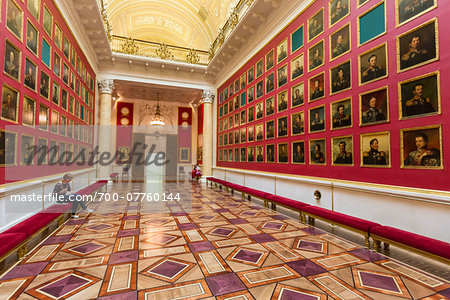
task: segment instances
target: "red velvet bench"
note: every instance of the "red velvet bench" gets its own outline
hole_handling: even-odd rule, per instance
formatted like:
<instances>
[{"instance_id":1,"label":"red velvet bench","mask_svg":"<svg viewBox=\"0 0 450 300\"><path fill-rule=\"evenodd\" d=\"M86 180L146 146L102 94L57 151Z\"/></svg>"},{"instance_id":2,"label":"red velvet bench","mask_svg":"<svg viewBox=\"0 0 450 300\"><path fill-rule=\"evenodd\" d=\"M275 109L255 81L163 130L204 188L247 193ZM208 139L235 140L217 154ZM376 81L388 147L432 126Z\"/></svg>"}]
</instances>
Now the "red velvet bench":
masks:
<instances>
[{"instance_id":1,"label":"red velvet bench","mask_svg":"<svg viewBox=\"0 0 450 300\"><path fill-rule=\"evenodd\" d=\"M265 192L251 188L247 187L243 187L240 191L241 191L243 200L247 194L248 198L248 200L251 201L251 196L256 197L262 199L266 204L266 197L270 196L271 194L267 192Z\"/></svg>"},{"instance_id":2,"label":"red velvet bench","mask_svg":"<svg viewBox=\"0 0 450 300\"><path fill-rule=\"evenodd\" d=\"M305 207L310 206L310 205L299 201L280 196L271 194L267 196L266 195L265 201L264 203L265 207L269 207L269 201L272 205L272 209L276 211L276 205L279 205L286 208L295 210L299 212L299 218L301 222L305 222L304 221L302 217L303 216L301 212L303 211Z\"/></svg>"},{"instance_id":3,"label":"red velvet bench","mask_svg":"<svg viewBox=\"0 0 450 300\"><path fill-rule=\"evenodd\" d=\"M117 182L119 177L118 178L119 174L120 173L115 172L113 173L112 174L111 172L110 177L113 182Z\"/></svg>"},{"instance_id":4,"label":"red velvet bench","mask_svg":"<svg viewBox=\"0 0 450 300\"><path fill-rule=\"evenodd\" d=\"M388 226L375 226L370 229L370 236L373 240L373 247L375 251L379 251L380 249L381 242L384 242L385 249L389 248L389 244L420 254L445 263L450 265L450 243L438 240L399 229Z\"/></svg>"},{"instance_id":5,"label":"red velvet bench","mask_svg":"<svg viewBox=\"0 0 450 300\"><path fill-rule=\"evenodd\" d=\"M307 215L311 225L314 225L314 219L318 219L344 228L355 232L361 234L365 237L365 245L368 249L370 247L369 236L371 229L375 227L380 226L380 224L362 219L326 209L319 207L310 205L310 206L304 206L301 212L302 215L301 220L306 221L306 217Z\"/></svg>"}]
</instances>

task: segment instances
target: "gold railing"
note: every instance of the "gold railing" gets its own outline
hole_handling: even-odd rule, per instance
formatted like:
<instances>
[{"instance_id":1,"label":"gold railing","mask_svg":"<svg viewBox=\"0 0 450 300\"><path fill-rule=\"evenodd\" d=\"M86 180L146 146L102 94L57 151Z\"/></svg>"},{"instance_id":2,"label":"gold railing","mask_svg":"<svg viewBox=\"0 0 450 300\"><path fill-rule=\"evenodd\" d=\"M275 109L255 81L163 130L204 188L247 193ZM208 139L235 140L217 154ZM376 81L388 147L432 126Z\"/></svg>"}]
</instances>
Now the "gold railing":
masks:
<instances>
[{"instance_id":1,"label":"gold railing","mask_svg":"<svg viewBox=\"0 0 450 300\"><path fill-rule=\"evenodd\" d=\"M127 38L122 36L112 35L111 44L111 48L113 52L156 58L167 60L203 65L207 65L209 61L209 55L207 51L198 50L181 47L170 45L156 43L137 39Z\"/></svg>"}]
</instances>

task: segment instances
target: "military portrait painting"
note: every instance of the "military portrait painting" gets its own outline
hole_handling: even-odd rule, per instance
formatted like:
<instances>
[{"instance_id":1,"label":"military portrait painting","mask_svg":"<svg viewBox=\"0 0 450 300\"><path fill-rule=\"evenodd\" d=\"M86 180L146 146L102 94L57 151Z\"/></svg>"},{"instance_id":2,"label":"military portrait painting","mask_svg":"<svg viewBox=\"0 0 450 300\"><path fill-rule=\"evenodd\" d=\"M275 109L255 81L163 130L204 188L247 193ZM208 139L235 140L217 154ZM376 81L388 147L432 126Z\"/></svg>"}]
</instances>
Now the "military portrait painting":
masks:
<instances>
[{"instance_id":1,"label":"military portrait painting","mask_svg":"<svg viewBox=\"0 0 450 300\"><path fill-rule=\"evenodd\" d=\"M349 15L350 11L350 5L349 0L332 0L329 2L329 6L330 16L329 15L330 26L334 25L336 23L348 15Z\"/></svg>"},{"instance_id":2,"label":"military portrait painting","mask_svg":"<svg viewBox=\"0 0 450 300\"><path fill-rule=\"evenodd\" d=\"M325 95L324 73L321 73L309 79L309 102L315 101L324 97Z\"/></svg>"},{"instance_id":3,"label":"military portrait painting","mask_svg":"<svg viewBox=\"0 0 450 300\"><path fill-rule=\"evenodd\" d=\"M4 65L4 73L16 80L19 81L21 68L21 54L20 50L7 40L5 40Z\"/></svg>"},{"instance_id":4,"label":"military portrait painting","mask_svg":"<svg viewBox=\"0 0 450 300\"><path fill-rule=\"evenodd\" d=\"M10 87L5 84L3 86L2 93L1 116L2 119L13 122L17 122L18 114L18 106L19 92L11 87Z\"/></svg>"},{"instance_id":5,"label":"military portrait painting","mask_svg":"<svg viewBox=\"0 0 450 300\"><path fill-rule=\"evenodd\" d=\"M389 107L388 102L388 87L384 87L379 89L360 94L360 126L374 125L376 124L385 123L389 121L389 115L388 111Z\"/></svg>"},{"instance_id":6,"label":"military portrait painting","mask_svg":"<svg viewBox=\"0 0 450 300\"><path fill-rule=\"evenodd\" d=\"M366 167L376 167L385 168L390 167L391 162L390 157L390 133L386 131L387 132L379 132L373 133L361 134L360 138L361 160L361 166Z\"/></svg>"},{"instance_id":7,"label":"military portrait painting","mask_svg":"<svg viewBox=\"0 0 450 300\"><path fill-rule=\"evenodd\" d=\"M305 142L303 141L299 141L297 142L293 142L292 145L292 153L291 151L292 163L295 164L304 164L305 162Z\"/></svg>"},{"instance_id":8,"label":"military portrait painting","mask_svg":"<svg viewBox=\"0 0 450 300\"><path fill-rule=\"evenodd\" d=\"M335 67L330 70L331 92L331 94L333 94L347 90L351 88L351 65L350 61L348 61L344 63Z\"/></svg>"},{"instance_id":9,"label":"military portrait painting","mask_svg":"<svg viewBox=\"0 0 450 300\"><path fill-rule=\"evenodd\" d=\"M332 121L331 124L331 129L338 129L347 128L352 126L352 106L351 97L346 99L340 100L330 103L330 116Z\"/></svg>"},{"instance_id":10,"label":"military portrait painting","mask_svg":"<svg viewBox=\"0 0 450 300\"><path fill-rule=\"evenodd\" d=\"M321 41L313 46L309 49L308 50L308 70L311 71L323 65L324 65L324 42L322 39Z\"/></svg>"},{"instance_id":11,"label":"military portrait painting","mask_svg":"<svg viewBox=\"0 0 450 300\"><path fill-rule=\"evenodd\" d=\"M293 80L299 77L304 74L304 55L302 52L302 54L298 56L291 61L291 79Z\"/></svg>"},{"instance_id":12,"label":"military portrait painting","mask_svg":"<svg viewBox=\"0 0 450 300\"><path fill-rule=\"evenodd\" d=\"M310 164L313 165L325 165L326 163L326 143L325 139L320 139L316 140L309 140Z\"/></svg>"},{"instance_id":13,"label":"military portrait painting","mask_svg":"<svg viewBox=\"0 0 450 300\"><path fill-rule=\"evenodd\" d=\"M436 7L438 0L396 0L396 17L397 25L401 25L420 16Z\"/></svg>"},{"instance_id":14,"label":"military portrait painting","mask_svg":"<svg viewBox=\"0 0 450 300\"><path fill-rule=\"evenodd\" d=\"M339 29L337 31L330 35L330 60L332 60L343 55L351 50L350 43L350 24L346 24L346 25Z\"/></svg>"},{"instance_id":15,"label":"military portrait painting","mask_svg":"<svg viewBox=\"0 0 450 300\"><path fill-rule=\"evenodd\" d=\"M6 166L15 165L16 163L16 146L17 134L15 133L10 132L2 130L0 130L0 166Z\"/></svg>"},{"instance_id":16,"label":"military portrait painting","mask_svg":"<svg viewBox=\"0 0 450 300\"><path fill-rule=\"evenodd\" d=\"M401 130L401 136L402 162L401 167L405 168L424 169L429 168L431 169L442 168L443 165L442 160L442 129L440 125L433 125L424 127L405 129Z\"/></svg>"},{"instance_id":17,"label":"military portrait painting","mask_svg":"<svg viewBox=\"0 0 450 300\"><path fill-rule=\"evenodd\" d=\"M320 10L313 16L308 20L308 41L310 41L319 35L324 31L324 12L323 8Z\"/></svg>"},{"instance_id":18,"label":"military portrait painting","mask_svg":"<svg viewBox=\"0 0 450 300\"><path fill-rule=\"evenodd\" d=\"M347 136L336 137L332 138L332 165L353 166L353 139L351 135Z\"/></svg>"},{"instance_id":19,"label":"military portrait painting","mask_svg":"<svg viewBox=\"0 0 450 300\"><path fill-rule=\"evenodd\" d=\"M386 43L381 45L364 53L359 56L359 83L364 84L385 78L388 76L387 55L387 47Z\"/></svg>"}]
</instances>

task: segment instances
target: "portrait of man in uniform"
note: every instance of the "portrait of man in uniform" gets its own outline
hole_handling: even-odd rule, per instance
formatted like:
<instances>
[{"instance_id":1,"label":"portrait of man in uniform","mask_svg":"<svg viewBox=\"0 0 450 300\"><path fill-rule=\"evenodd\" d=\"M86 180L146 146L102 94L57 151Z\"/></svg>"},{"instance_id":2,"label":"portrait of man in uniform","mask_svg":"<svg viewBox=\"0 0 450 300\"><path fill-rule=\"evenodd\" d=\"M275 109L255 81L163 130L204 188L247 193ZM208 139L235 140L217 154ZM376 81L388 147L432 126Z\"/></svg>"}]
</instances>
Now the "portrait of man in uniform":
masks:
<instances>
[{"instance_id":1,"label":"portrait of man in uniform","mask_svg":"<svg viewBox=\"0 0 450 300\"><path fill-rule=\"evenodd\" d=\"M260 77L263 73L264 72L263 65L263 59L259 60L256 64L256 78Z\"/></svg>"},{"instance_id":2,"label":"portrait of man in uniform","mask_svg":"<svg viewBox=\"0 0 450 300\"><path fill-rule=\"evenodd\" d=\"M348 15L350 11L349 0L331 0L329 4L330 10L330 25L333 25L343 18Z\"/></svg>"},{"instance_id":3,"label":"portrait of man in uniform","mask_svg":"<svg viewBox=\"0 0 450 300\"><path fill-rule=\"evenodd\" d=\"M269 74L266 78L266 93L269 93L274 90L274 73Z\"/></svg>"},{"instance_id":4,"label":"portrait of man in uniform","mask_svg":"<svg viewBox=\"0 0 450 300\"><path fill-rule=\"evenodd\" d=\"M350 51L350 25L348 24L343 27L334 33L330 36L330 52L331 60L336 58Z\"/></svg>"},{"instance_id":5,"label":"portrait of man in uniform","mask_svg":"<svg viewBox=\"0 0 450 300\"><path fill-rule=\"evenodd\" d=\"M53 59L53 70L54 74L58 76L59 78L61 75L61 60L60 56L55 53L57 52L54 52Z\"/></svg>"},{"instance_id":6,"label":"portrait of man in uniform","mask_svg":"<svg viewBox=\"0 0 450 300\"><path fill-rule=\"evenodd\" d=\"M50 12L46 6L44 6L43 13L43 27L45 32L51 37L52 37L53 18L53 17Z\"/></svg>"},{"instance_id":7,"label":"portrait of man in uniform","mask_svg":"<svg viewBox=\"0 0 450 300\"><path fill-rule=\"evenodd\" d=\"M257 81L256 88L256 98L258 98L262 97L264 93L263 88L263 80L262 80L258 82Z\"/></svg>"},{"instance_id":8,"label":"portrait of man in uniform","mask_svg":"<svg viewBox=\"0 0 450 300\"><path fill-rule=\"evenodd\" d=\"M333 113L332 120L332 129L346 128L352 125L352 116L351 103L351 99L346 99L344 100L340 100L332 103L331 106L331 112Z\"/></svg>"},{"instance_id":9,"label":"portrait of man in uniform","mask_svg":"<svg viewBox=\"0 0 450 300\"><path fill-rule=\"evenodd\" d=\"M310 110L309 114L310 126L310 132L323 131L325 130L325 119L324 121L325 113L325 108L324 106L320 106Z\"/></svg>"},{"instance_id":10,"label":"portrait of man in uniform","mask_svg":"<svg viewBox=\"0 0 450 300\"><path fill-rule=\"evenodd\" d=\"M388 98L387 88L383 88L377 90L368 92L360 95L360 114L361 118L360 123L362 125L371 125L375 124L384 123L388 121Z\"/></svg>"},{"instance_id":11,"label":"portrait of man in uniform","mask_svg":"<svg viewBox=\"0 0 450 300\"><path fill-rule=\"evenodd\" d=\"M38 21L39 21L39 17L40 9L39 5L40 1L38 0L28 0L27 3L27 7L32 16Z\"/></svg>"},{"instance_id":12,"label":"portrait of man in uniform","mask_svg":"<svg viewBox=\"0 0 450 300\"><path fill-rule=\"evenodd\" d=\"M287 58L287 52L288 44L287 39L284 39L277 47L277 63L279 63L283 61L283 60Z\"/></svg>"},{"instance_id":13,"label":"portrait of man in uniform","mask_svg":"<svg viewBox=\"0 0 450 300\"><path fill-rule=\"evenodd\" d=\"M70 43L66 37L64 39L64 49L63 53L64 51L64 55L68 60L70 56Z\"/></svg>"},{"instance_id":14,"label":"portrait of man in uniform","mask_svg":"<svg viewBox=\"0 0 450 300\"><path fill-rule=\"evenodd\" d=\"M278 144L278 163L287 163L289 162L288 151L288 144L286 143L282 143L284 144Z\"/></svg>"},{"instance_id":15,"label":"portrait of man in uniform","mask_svg":"<svg viewBox=\"0 0 450 300\"><path fill-rule=\"evenodd\" d=\"M39 119L38 117L39 123L39 129L48 131L49 117L49 110L47 106L40 104L39 107Z\"/></svg>"},{"instance_id":16,"label":"portrait of man in uniform","mask_svg":"<svg viewBox=\"0 0 450 300\"><path fill-rule=\"evenodd\" d=\"M284 66L278 69L278 87L280 87L284 85L288 82L287 71L287 65L284 65Z\"/></svg>"},{"instance_id":17,"label":"portrait of man in uniform","mask_svg":"<svg viewBox=\"0 0 450 300\"><path fill-rule=\"evenodd\" d=\"M295 113L291 115L291 133L292 135L296 135L303 134L304 132L304 113L302 110L301 112Z\"/></svg>"},{"instance_id":18,"label":"portrait of man in uniform","mask_svg":"<svg viewBox=\"0 0 450 300\"><path fill-rule=\"evenodd\" d=\"M323 139L319 140L310 140L310 164L326 164L325 147L325 141L326 140Z\"/></svg>"},{"instance_id":19,"label":"portrait of man in uniform","mask_svg":"<svg viewBox=\"0 0 450 300\"><path fill-rule=\"evenodd\" d=\"M347 136L345 137L333 138L332 141L333 161L333 165L352 165L353 163L353 157L352 153L353 145L352 137L351 136Z\"/></svg>"},{"instance_id":20,"label":"portrait of man in uniform","mask_svg":"<svg viewBox=\"0 0 450 300\"><path fill-rule=\"evenodd\" d=\"M250 162L254 162L255 159L254 154L254 147L247 147L247 161Z\"/></svg>"},{"instance_id":21,"label":"portrait of man in uniform","mask_svg":"<svg viewBox=\"0 0 450 300\"><path fill-rule=\"evenodd\" d=\"M305 152L304 142L302 141L300 142L296 142L292 143L292 163L297 164L301 164L305 163L305 155L304 150Z\"/></svg>"},{"instance_id":22,"label":"portrait of man in uniform","mask_svg":"<svg viewBox=\"0 0 450 300\"><path fill-rule=\"evenodd\" d=\"M240 148L240 162L246 162L246 148Z\"/></svg>"},{"instance_id":23,"label":"portrait of man in uniform","mask_svg":"<svg viewBox=\"0 0 450 300\"><path fill-rule=\"evenodd\" d=\"M439 72L435 72L418 78L414 78L410 80L400 83L400 90L401 118L405 118L426 116L440 113L440 104L439 83L440 79Z\"/></svg>"},{"instance_id":24,"label":"portrait of man in uniform","mask_svg":"<svg viewBox=\"0 0 450 300\"><path fill-rule=\"evenodd\" d=\"M277 96L277 112L281 112L287 110L288 106L287 97L287 90L286 90L282 92L280 92Z\"/></svg>"},{"instance_id":25,"label":"portrait of man in uniform","mask_svg":"<svg viewBox=\"0 0 450 300\"><path fill-rule=\"evenodd\" d=\"M436 22L434 19L433 21L414 29L397 38L397 44L400 60L398 64L399 68L399 71L403 71L407 69L421 65L438 59Z\"/></svg>"},{"instance_id":26,"label":"portrait of man in uniform","mask_svg":"<svg viewBox=\"0 0 450 300\"><path fill-rule=\"evenodd\" d=\"M263 107L263 102L260 102L256 104L256 118L257 120L263 118L264 114Z\"/></svg>"},{"instance_id":27,"label":"portrait of man in uniform","mask_svg":"<svg viewBox=\"0 0 450 300\"><path fill-rule=\"evenodd\" d=\"M255 127L251 126L247 128L247 141L249 142L253 142L254 140L254 128Z\"/></svg>"},{"instance_id":28,"label":"portrait of man in uniform","mask_svg":"<svg viewBox=\"0 0 450 300\"><path fill-rule=\"evenodd\" d=\"M239 148L235 148L234 151L234 162L239 162Z\"/></svg>"},{"instance_id":29,"label":"portrait of man in uniform","mask_svg":"<svg viewBox=\"0 0 450 300\"><path fill-rule=\"evenodd\" d=\"M20 40L22 40L23 13L19 6L13 1L12 0L8 0L7 2L6 21L6 27Z\"/></svg>"},{"instance_id":30,"label":"portrait of man in uniform","mask_svg":"<svg viewBox=\"0 0 450 300\"><path fill-rule=\"evenodd\" d=\"M323 40L317 44L312 47L308 50L308 55L309 71L310 71L324 64L324 44Z\"/></svg>"},{"instance_id":31,"label":"portrait of man in uniform","mask_svg":"<svg viewBox=\"0 0 450 300\"><path fill-rule=\"evenodd\" d=\"M257 152L256 161L259 162L264 162L264 147L262 145L258 145L257 147L256 145L256 154Z\"/></svg>"},{"instance_id":32,"label":"portrait of man in uniform","mask_svg":"<svg viewBox=\"0 0 450 300\"><path fill-rule=\"evenodd\" d=\"M272 145L266 145L266 162L269 163L274 163L275 161L275 147L272 143Z\"/></svg>"},{"instance_id":33,"label":"portrait of man in uniform","mask_svg":"<svg viewBox=\"0 0 450 300\"><path fill-rule=\"evenodd\" d=\"M2 130L0 130L0 166L4 166L13 165L16 163L16 133L13 133Z\"/></svg>"},{"instance_id":34,"label":"portrait of man in uniform","mask_svg":"<svg viewBox=\"0 0 450 300\"><path fill-rule=\"evenodd\" d=\"M278 129L278 133L277 137L284 137L288 136L288 117L286 116L284 117L279 118L277 122L279 123L277 125Z\"/></svg>"},{"instance_id":35,"label":"portrait of man in uniform","mask_svg":"<svg viewBox=\"0 0 450 300\"><path fill-rule=\"evenodd\" d=\"M23 107L22 122L25 125L34 126L35 122L35 105L36 107L35 101L27 97L24 97L23 103Z\"/></svg>"},{"instance_id":36,"label":"portrait of man in uniform","mask_svg":"<svg viewBox=\"0 0 450 300\"><path fill-rule=\"evenodd\" d=\"M320 99L324 97L324 73L321 73L309 79L309 102L314 101Z\"/></svg>"},{"instance_id":37,"label":"portrait of man in uniform","mask_svg":"<svg viewBox=\"0 0 450 300\"><path fill-rule=\"evenodd\" d=\"M387 77L387 51L386 44L381 45L364 53L359 57L359 73L360 84L366 83L381 79Z\"/></svg>"},{"instance_id":38,"label":"portrait of man in uniform","mask_svg":"<svg viewBox=\"0 0 450 300\"><path fill-rule=\"evenodd\" d=\"M270 116L270 115L274 114L275 110L274 109L274 97L271 97L266 100L266 116Z\"/></svg>"},{"instance_id":39,"label":"portrait of man in uniform","mask_svg":"<svg viewBox=\"0 0 450 300\"><path fill-rule=\"evenodd\" d=\"M252 106L248 108L247 118L247 122L253 122L254 120L254 106Z\"/></svg>"},{"instance_id":40,"label":"portrait of man in uniform","mask_svg":"<svg viewBox=\"0 0 450 300\"><path fill-rule=\"evenodd\" d=\"M350 61L348 61L336 67L335 67L330 70L331 88L331 92L332 94L340 92L347 89L351 88L351 74Z\"/></svg>"},{"instance_id":41,"label":"portrait of man in uniform","mask_svg":"<svg viewBox=\"0 0 450 300\"><path fill-rule=\"evenodd\" d=\"M250 103L254 100L254 86L250 87L247 91L247 102Z\"/></svg>"},{"instance_id":42,"label":"portrait of man in uniform","mask_svg":"<svg viewBox=\"0 0 450 300\"><path fill-rule=\"evenodd\" d=\"M273 49L268 53L267 53L265 58L266 62L266 71L270 70L274 65L274 51ZM257 66L258 68L258 65ZM258 69L257 70L258 72ZM258 75L257 76L258 78Z\"/></svg>"},{"instance_id":43,"label":"portrait of man in uniform","mask_svg":"<svg viewBox=\"0 0 450 300\"><path fill-rule=\"evenodd\" d=\"M33 164L33 154L34 138L30 136L27 136L22 134L21 139L21 152L20 161L21 165L28 165L28 166Z\"/></svg>"},{"instance_id":44,"label":"portrait of man in uniform","mask_svg":"<svg viewBox=\"0 0 450 300\"><path fill-rule=\"evenodd\" d=\"M397 23L402 24L436 7L437 0L397 0L397 7L396 5L397 13Z\"/></svg>"},{"instance_id":45,"label":"portrait of man in uniform","mask_svg":"<svg viewBox=\"0 0 450 300\"><path fill-rule=\"evenodd\" d=\"M260 141L264 140L263 124L262 123L257 125L256 126L256 141Z\"/></svg>"},{"instance_id":46,"label":"portrait of man in uniform","mask_svg":"<svg viewBox=\"0 0 450 300\"><path fill-rule=\"evenodd\" d=\"M7 40L6 39L5 45L4 68L4 72L11 77L16 80L19 81L20 72L20 68L21 64L20 65L21 57L21 52Z\"/></svg>"},{"instance_id":47,"label":"portrait of man in uniform","mask_svg":"<svg viewBox=\"0 0 450 300\"><path fill-rule=\"evenodd\" d=\"M18 122L17 121L18 97L19 95L18 91L4 84L3 86L2 93L1 117L3 119L14 122Z\"/></svg>"},{"instance_id":48,"label":"portrait of man in uniform","mask_svg":"<svg viewBox=\"0 0 450 300\"><path fill-rule=\"evenodd\" d=\"M34 26L28 19L27 21L27 30L26 41L26 45L29 50L36 55L38 55L38 39L39 37L37 29Z\"/></svg>"},{"instance_id":49,"label":"portrait of man in uniform","mask_svg":"<svg viewBox=\"0 0 450 300\"><path fill-rule=\"evenodd\" d=\"M299 77L304 74L304 55L302 54L300 55L291 61L291 79L293 80Z\"/></svg>"},{"instance_id":50,"label":"portrait of man in uniform","mask_svg":"<svg viewBox=\"0 0 450 300\"><path fill-rule=\"evenodd\" d=\"M246 130L246 128L241 128L240 131L240 143L245 143L247 139Z\"/></svg>"},{"instance_id":51,"label":"portrait of man in uniform","mask_svg":"<svg viewBox=\"0 0 450 300\"><path fill-rule=\"evenodd\" d=\"M34 91L36 91L37 77L37 66L31 61L27 58L25 62L25 70L24 81L24 85Z\"/></svg>"},{"instance_id":52,"label":"portrait of man in uniform","mask_svg":"<svg viewBox=\"0 0 450 300\"><path fill-rule=\"evenodd\" d=\"M275 137L274 132L274 121L272 120L267 122L266 123L266 139L271 139Z\"/></svg>"},{"instance_id":53,"label":"portrait of man in uniform","mask_svg":"<svg viewBox=\"0 0 450 300\"><path fill-rule=\"evenodd\" d=\"M308 41L310 41L324 31L324 12L323 8L308 20Z\"/></svg>"},{"instance_id":54,"label":"portrait of man in uniform","mask_svg":"<svg viewBox=\"0 0 450 300\"><path fill-rule=\"evenodd\" d=\"M361 142L362 166L383 167L390 167L390 137L389 132L382 132L379 133L362 134L360 140Z\"/></svg>"},{"instance_id":55,"label":"portrait of man in uniform","mask_svg":"<svg viewBox=\"0 0 450 300\"><path fill-rule=\"evenodd\" d=\"M403 163L402 167L415 168L441 168L441 152L442 147L441 138L441 131L440 126L428 126L430 127L406 129L401 131L401 139L403 147L402 159Z\"/></svg>"},{"instance_id":56,"label":"portrait of man in uniform","mask_svg":"<svg viewBox=\"0 0 450 300\"><path fill-rule=\"evenodd\" d=\"M292 87L291 94L292 99L291 100L291 108L296 107L303 104L304 102L304 84L302 81L301 83Z\"/></svg>"}]
</instances>

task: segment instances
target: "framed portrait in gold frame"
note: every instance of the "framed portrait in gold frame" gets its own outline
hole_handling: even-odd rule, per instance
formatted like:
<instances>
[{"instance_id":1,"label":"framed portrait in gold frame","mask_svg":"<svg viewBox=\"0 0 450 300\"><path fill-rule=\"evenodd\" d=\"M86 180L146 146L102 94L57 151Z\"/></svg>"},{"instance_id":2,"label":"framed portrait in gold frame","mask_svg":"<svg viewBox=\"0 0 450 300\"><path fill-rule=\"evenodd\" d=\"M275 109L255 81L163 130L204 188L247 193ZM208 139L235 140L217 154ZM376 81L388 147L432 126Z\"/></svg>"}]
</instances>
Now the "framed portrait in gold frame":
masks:
<instances>
[{"instance_id":1,"label":"framed portrait in gold frame","mask_svg":"<svg viewBox=\"0 0 450 300\"><path fill-rule=\"evenodd\" d=\"M377 46L359 55L358 64L358 75L359 85L361 85L376 81L388 77L388 63L387 42Z\"/></svg>"},{"instance_id":2,"label":"framed portrait in gold frame","mask_svg":"<svg viewBox=\"0 0 450 300\"><path fill-rule=\"evenodd\" d=\"M396 26L398 27L404 24L421 16L431 10L437 7L437 0L414 1L406 0L395 0L396 16Z\"/></svg>"},{"instance_id":3,"label":"framed portrait in gold frame","mask_svg":"<svg viewBox=\"0 0 450 300\"><path fill-rule=\"evenodd\" d=\"M329 45L330 61L342 56L351 51L351 36L350 23L348 23L343 26L330 35L329 40L330 38Z\"/></svg>"},{"instance_id":4,"label":"framed portrait in gold frame","mask_svg":"<svg viewBox=\"0 0 450 300\"><path fill-rule=\"evenodd\" d=\"M324 139L311 139L313 140L309 140L309 144L310 162L311 165L326 165L326 140Z\"/></svg>"},{"instance_id":5,"label":"framed portrait in gold frame","mask_svg":"<svg viewBox=\"0 0 450 300\"><path fill-rule=\"evenodd\" d=\"M330 110L331 130L334 130L352 127L352 98L347 98L330 103Z\"/></svg>"},{"instance_id":6,"label":"framed portrait in gold frame","mask_svg":"<svg viewBox=\"0 0 450 300\"><path fill-rule=\"evenodd\" d=\"M291 163L294 164L305 164L305 143L302 139L302 141L298 141L292 142L291 153L291 159L292 157Z\"/></svg>"},{"instance_id":7,"label":"framed portrait in gold frame","mask_svg":"<svg viewBox=\"0 0 450 300\"><path fill-rule=\"evenodd\" d=\"M308 42L309 42L319 35L324 32L324 8L322 8L317 12L309 19L308 20L307 25L308 23Z\"/></svg>"},{"instance_id":8,"label":"framed portrait in gold frame","mask_svg":"<svg viewBox=\"0 0 450 300\"><path fill-rule=\"evenodd\" d=\"M354 166L353 153L353 138L351 134L346 136L334 137L331 139L332 155L332 166Z\"/></svg>"},{"instance_id":9,"label":"framed portrait in gold frame","mask_svg":"<svg viewBox=\"0 0 450 300\"><path fill-rule=\"evenodd\" d=\"M289 162L289 148L288 143L281 143L277 144L278 151L277 152L277 162L279 163L288 164Z\"/></svg>"},{"instance_id":10,"label":"framed portrait in gold frame","mask_svg":"<svg viewBox=\"0 0 450 300\"><path fill-rule=\"evenodd\" d=\"M330 95L336 94L347 90L351 89L352 85L351 70L351 59L345 62L330 69Z\"/></svg>"},{"instance_id":11,"label":"framed portrait in gold frame","mask_svg":"<svg viewBox=\"0 0 450 300\"><path fill-rule=\"evenodd\" d=\"M359 106L360 126L366 126L380 124L389 122L389 99L388 86L366 92L359 95Z\"/></svg>"},{"instance_id":12,"label":"framed portrait in gold frame","mask_svg":"<svg viewBox=\"0 0 450 300\"><path fill-rule=\"evenodd\" d=\"M400 130L401 152L401 168L420 169L443 169L442 132L442 125L433 125L429 126L404 129Z\"/></svg>"},{"instance_id":13,"label":"framed portrait in gold frame","mask_svg":"<svg viewBox=\"0 0 450 300\"><path fill-rule=\"evenodd\" d=\"M330 0L329 5L329 24L330 28L332 26L350 14L350 5L349 0Z\"/></svg>"},{"instance_id":14,"label":"framed portrait in gold frame","mask_svg":"<svg viewBox=\"0 0 450 300\"><path fill-rule=\"evenodd\" d=\"M390 131L384 131L382 132L376 132L361 134L360 137L361 161L361 167L366 167L391 168L391 162Z\"/></svg>"}]
</instances>

